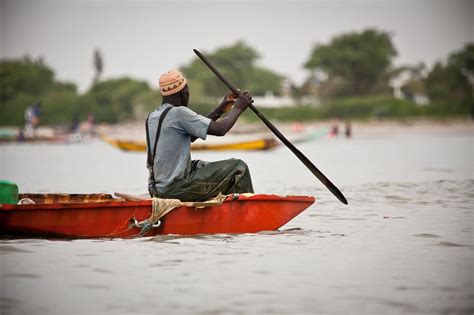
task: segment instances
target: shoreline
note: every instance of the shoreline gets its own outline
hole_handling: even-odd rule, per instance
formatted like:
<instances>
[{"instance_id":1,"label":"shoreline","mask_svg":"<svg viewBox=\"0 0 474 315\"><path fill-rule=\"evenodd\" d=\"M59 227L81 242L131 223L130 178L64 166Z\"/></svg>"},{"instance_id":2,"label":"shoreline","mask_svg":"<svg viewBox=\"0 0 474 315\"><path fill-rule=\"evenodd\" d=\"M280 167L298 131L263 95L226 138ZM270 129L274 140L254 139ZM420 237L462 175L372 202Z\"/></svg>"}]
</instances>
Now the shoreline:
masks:
<instances>
[{"instance_id":1,"label":"shoreline","mask_svg":"<svg viewBox=\"0 0 474 315\"><path fill-rule=\"evenodd\" d=\"M474 121L469 118L461 119L445 119L441 120L427 119L405 119L401 120L397 119L357 121L357 120L351 121L351 126L355 135L368 134L376 134L388 132L410 132L414 131L425 132L448 131L470 131L474 133ZM121 137L125 139L132 139L143 138L145 135L144 122L138 121L133 122L127 122L115 125L102 125L97 128L98 132L112 136ZM262 122L252 122L238 121L225 137L232 136L237 136L253 134L262 135L272 133ZM322 120L318 121L300 123L304 130L330 128L334 120ZM284 134L288 134L295 133L295 122L271 122ZM339 133L344 132L344 121L339 121Z\"/></svg>"},{"instance_id":2,"label":"shoreline","mask_svg":"<svg viewBox=\"0 0 474 315\"><path fill-rule=\"evenodd\" d=\"M397 119L388 119L350 120L352 130L355 136L366 135L378 135L387 133L410 132L415 132L469 131L474 133L474 120L468 117L462 118L449 118L441 119L419 118ZM144 121L129 121L116 124L107 124L103 123L95 126L95 129L98 134L104 134L116 138L133 140L140 139L144 139L145 135ZM302 128L302 131L316 129L330 128L336 120L320 120L300 123L298 122L285 122L271 121L283 134L297 133L297 129ZM261 122L247 122L242 120L236 122L235 126L230 130L226 137L232 136L255 135L270 135L271 131ZM52 136L57 135L57 131L60 130L60 126L40 126L37 131L38 136ZM0 126L0 134L16 134L20 127ZM339 131L341 135L345 130L344 120L338 120Z\"/></svg>"}]
</instances>

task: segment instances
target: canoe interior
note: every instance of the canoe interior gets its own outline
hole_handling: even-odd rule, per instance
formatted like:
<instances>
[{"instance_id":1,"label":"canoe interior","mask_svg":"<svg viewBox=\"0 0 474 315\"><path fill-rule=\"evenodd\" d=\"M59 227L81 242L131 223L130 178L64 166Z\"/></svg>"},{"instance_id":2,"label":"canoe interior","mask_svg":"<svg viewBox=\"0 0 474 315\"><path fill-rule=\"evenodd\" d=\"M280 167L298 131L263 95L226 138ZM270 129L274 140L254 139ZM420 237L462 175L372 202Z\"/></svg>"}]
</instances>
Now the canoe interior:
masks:
<instances>
[{"instance_id":1,"label":"canoe interior","mask_svg":"<svg viewBox=\"0 0 474 315\"><path fill-rule=\"evenodd\" d=\"M99 193L89 194L77 194L55 193L42 194L38 193L23 193L19 195L19 200L26 199L30 199L36 204L54 204L77 203L97 203L104 202L125 201L121 198L115 198L110 194L103 194Z\"/></svg>"}]
</instances>

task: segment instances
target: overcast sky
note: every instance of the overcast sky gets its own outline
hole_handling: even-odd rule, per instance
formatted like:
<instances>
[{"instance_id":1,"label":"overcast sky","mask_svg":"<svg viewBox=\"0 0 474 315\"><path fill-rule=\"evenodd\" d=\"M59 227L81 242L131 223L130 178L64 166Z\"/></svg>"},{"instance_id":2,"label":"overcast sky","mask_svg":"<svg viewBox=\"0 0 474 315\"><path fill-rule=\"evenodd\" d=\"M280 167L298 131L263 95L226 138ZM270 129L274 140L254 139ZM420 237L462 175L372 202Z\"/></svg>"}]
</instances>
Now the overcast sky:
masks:
<instances>
[{"instance_id":1,"label":"overcast sky","mask_svg":"<svg viewBox=\"0 0 474 315\"><path fill-rule=\"evenodd\" d=\"M474 0L412 0L276 1L177 1L73 0L57 1L35 0L0 0L0 58L20 57L27 54L35 58L42 56L47 64L53 68L60 80L73 81L83 91L89 87L93 77L92 54L96 47L102 51L105 61L104 78L127 76L148 81L154 88L160 74L166 70L186 64L194 57L193 48L210 51L241 39L256 49L262 56L259 63L300 83L307 74L301 66L307 59L315 43L327 43L334 36L345 32L358 31L371 27L391 33L399 55L395 61L396 65L423 62L430 66L437 60L444 60L450 52L460 49L465 43L474 41Z\"/></svg>"}]
</instances>

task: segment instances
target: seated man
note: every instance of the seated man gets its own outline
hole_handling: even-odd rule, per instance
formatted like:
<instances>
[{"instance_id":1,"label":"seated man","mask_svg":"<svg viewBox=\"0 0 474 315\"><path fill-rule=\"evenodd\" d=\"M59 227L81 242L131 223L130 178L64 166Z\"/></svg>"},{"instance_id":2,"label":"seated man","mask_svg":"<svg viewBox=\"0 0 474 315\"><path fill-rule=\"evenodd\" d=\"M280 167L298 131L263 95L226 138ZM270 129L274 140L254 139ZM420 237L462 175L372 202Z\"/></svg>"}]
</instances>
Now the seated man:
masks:
<instances>
[{"instance_id":1,"label":"seated man","mask_svg":"<svg viewBox=\"0 0 474 315\"><path fill-rule=\"evenodd\" d=\"M234 96L226 96L221 104L206 117L199 115L187 107L190 95L186 80L178 70L171 70L160 76L159 83L162 96L162 104L149 114L146 122L147 142L148 152L147 167L149 171L149 192L152 197L179 199L183 201L200 201L209 199L221 193L225 194L236 193L252 193L253 189L248 166L242 161L238 159L231 159L214 162L207 162L199 160L191 160L190 151L190 143L198 138L205 140L207 135L224 136L232 127L238 118L253 101L248 92L242 93L236 100ZM218 120L222 114L231 108L234 102L233 107L225 118Z\"/></svg>"}]
</instances>

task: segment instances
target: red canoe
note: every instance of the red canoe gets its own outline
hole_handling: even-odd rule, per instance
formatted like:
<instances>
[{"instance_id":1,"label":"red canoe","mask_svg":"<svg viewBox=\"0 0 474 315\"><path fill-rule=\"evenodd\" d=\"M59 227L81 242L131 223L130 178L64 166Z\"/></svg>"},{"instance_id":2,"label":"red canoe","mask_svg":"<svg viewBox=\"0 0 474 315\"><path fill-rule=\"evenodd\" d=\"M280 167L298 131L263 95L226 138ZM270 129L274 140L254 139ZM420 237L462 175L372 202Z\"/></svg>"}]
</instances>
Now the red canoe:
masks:
<instances>
[{"instance_id":1,"label":"red canoe","mask_svg":"<svg viewBox=\"0 0 474 315\"><path fill-rule=\"evenodd\" d=\"M160 226L142 235L141 229L133 225L133 217L138 221L146 220L150 217L152 209L152 200L129 201L106 194L73 195L57 194L42 195L38 194L21 195L30 197L36 204L12 205L0 205L0 234L34 237L87 238L127 238L139 236L151 236L161 234L179 234L184 235L222 233L252 233L268 230L275 230L281 227L314 203L315 198L310 196L253 195L249 197L243 195L233 198L229 197L220 205L197 209L192 207L182 206L171 211L162 218Z\"/></svg>"}]
</instances>

